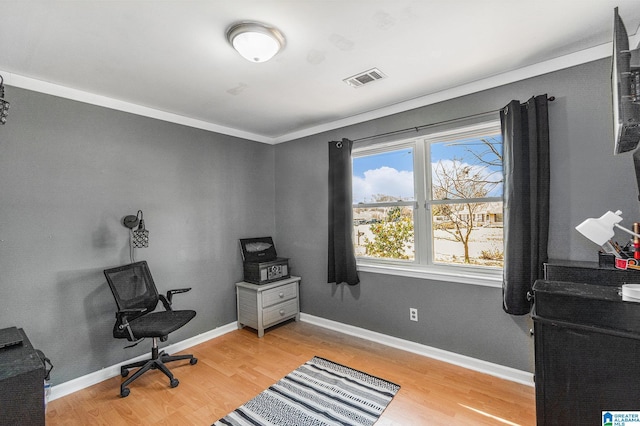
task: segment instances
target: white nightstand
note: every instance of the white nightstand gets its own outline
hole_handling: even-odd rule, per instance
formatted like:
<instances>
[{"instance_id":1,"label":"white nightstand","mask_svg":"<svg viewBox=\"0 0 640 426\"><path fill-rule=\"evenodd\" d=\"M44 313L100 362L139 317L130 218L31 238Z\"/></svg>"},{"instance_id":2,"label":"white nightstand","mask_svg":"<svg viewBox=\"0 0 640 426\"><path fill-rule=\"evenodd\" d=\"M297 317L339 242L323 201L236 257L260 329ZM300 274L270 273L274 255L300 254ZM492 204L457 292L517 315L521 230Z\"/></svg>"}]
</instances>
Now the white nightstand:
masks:
<instances>
[{"instance_id":1,"label":"white nightstand","mask_svg":"<svg viewBox=\"0 0 640 426\"><path fill-rule=\"evenodd\" d=\"M245 282L236 282L238 325L238 329L248 326L257 330L259 338L264 336L264 329L293 318L298 322L300 318L299 309L299 285L301 278L293 276L279 281L259 285Z\"/></svg>"}]
</instances>

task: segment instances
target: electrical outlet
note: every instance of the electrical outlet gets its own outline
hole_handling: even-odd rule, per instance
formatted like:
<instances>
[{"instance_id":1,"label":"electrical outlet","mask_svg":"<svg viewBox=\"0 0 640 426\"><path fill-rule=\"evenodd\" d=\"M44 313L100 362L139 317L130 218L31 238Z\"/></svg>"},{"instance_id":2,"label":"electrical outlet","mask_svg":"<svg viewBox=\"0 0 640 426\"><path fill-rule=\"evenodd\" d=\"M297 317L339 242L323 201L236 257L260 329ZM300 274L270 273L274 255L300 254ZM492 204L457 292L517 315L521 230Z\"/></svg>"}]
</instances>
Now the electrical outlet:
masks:
<instances>
[{"instance_id":1,"label":"electrical outlet","mask_svg":"<svg viewBox=\"0 0 640 426\"><path fill-rule=\"evenodd\" d=\"M410 308L410 320L413 321L418 321L418 312L417 308Z\"/></svg>"}]
</instances>

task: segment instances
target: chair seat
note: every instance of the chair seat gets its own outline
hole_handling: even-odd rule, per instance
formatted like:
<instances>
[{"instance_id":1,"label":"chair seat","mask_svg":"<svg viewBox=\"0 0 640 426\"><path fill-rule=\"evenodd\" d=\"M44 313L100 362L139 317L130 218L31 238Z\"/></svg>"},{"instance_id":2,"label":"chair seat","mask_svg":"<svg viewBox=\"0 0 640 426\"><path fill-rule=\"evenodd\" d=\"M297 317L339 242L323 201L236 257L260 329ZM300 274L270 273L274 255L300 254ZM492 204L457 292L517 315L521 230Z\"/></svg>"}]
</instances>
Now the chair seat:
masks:
<instances>
[{"instance_id":1,"label":"chair seat","mask_svg":"<svg viewBox=\"0 0 640 426\"><path fill-rule=\"evenodd\" d=\"M196 316L196 312L192 310L175 310L173 311L165 311L153 312L133 320L129 323L133 334L136 339L147 337L163 337L183 326Z\"/></svg>"}]
</instances>

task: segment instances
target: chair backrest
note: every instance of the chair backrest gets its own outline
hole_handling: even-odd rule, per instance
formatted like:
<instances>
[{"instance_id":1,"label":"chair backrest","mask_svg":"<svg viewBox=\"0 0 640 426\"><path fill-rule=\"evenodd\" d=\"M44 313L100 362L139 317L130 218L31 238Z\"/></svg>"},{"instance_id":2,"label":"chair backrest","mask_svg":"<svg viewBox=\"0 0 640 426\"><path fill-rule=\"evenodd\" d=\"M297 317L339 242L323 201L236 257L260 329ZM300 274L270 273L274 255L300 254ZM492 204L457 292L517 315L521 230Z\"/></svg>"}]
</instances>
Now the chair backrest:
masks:
<instances>
[{"instance_id":1,"label":"chair backrest","mask_svg":"<svg viewBox=\"0 0 640 426\"><path fill-rule=\"evenodd\" d=\"M145 309L144 313L151 311L155 309L159 300L159 295L150 272L146 260L104 270L104 274L106 278L120 311L127 309Z\"/></svg>"}]
</instances>

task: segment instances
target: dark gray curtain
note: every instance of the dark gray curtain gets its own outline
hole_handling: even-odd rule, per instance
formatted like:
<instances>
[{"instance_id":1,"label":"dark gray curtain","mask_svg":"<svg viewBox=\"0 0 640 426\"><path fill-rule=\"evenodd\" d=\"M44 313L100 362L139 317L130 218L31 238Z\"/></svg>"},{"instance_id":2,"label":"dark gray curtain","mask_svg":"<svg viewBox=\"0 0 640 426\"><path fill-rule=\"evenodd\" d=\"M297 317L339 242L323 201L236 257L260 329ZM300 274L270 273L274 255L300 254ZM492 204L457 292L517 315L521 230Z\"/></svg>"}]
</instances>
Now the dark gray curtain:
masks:
<instances>
[{"instance_id":1,"label":"dark gray curtain","mask_svg":"<svg viewBox=\"0 0 640 426\"><path fill-rule=\"evenodd\" d=\"M504 195L504 251L503 308L507 313L514 315L523 315L530 312L532 304L528 295L535 280L543 277L543 265L547 260L547 250L549 223L549 131L548 126L547 95L541 95L530 99L522 106L518 100L511 101L500 113L503 141Z\"/></svg>"},{"instance_id":2,"label":"dark gray curtain","mask_svg":"<svg viewBox=\"0 0 640 426\"><path fill-rule=\"evenodd\" d=\"M329 142L329 201L328 230L329 234L328 255L328 283L346 283L350 285L355 285L359 283L352 238L353 221L352 202L352 168L351 155L353 142L347 139L337 142Z\"/></svg>"}]
</instances>

